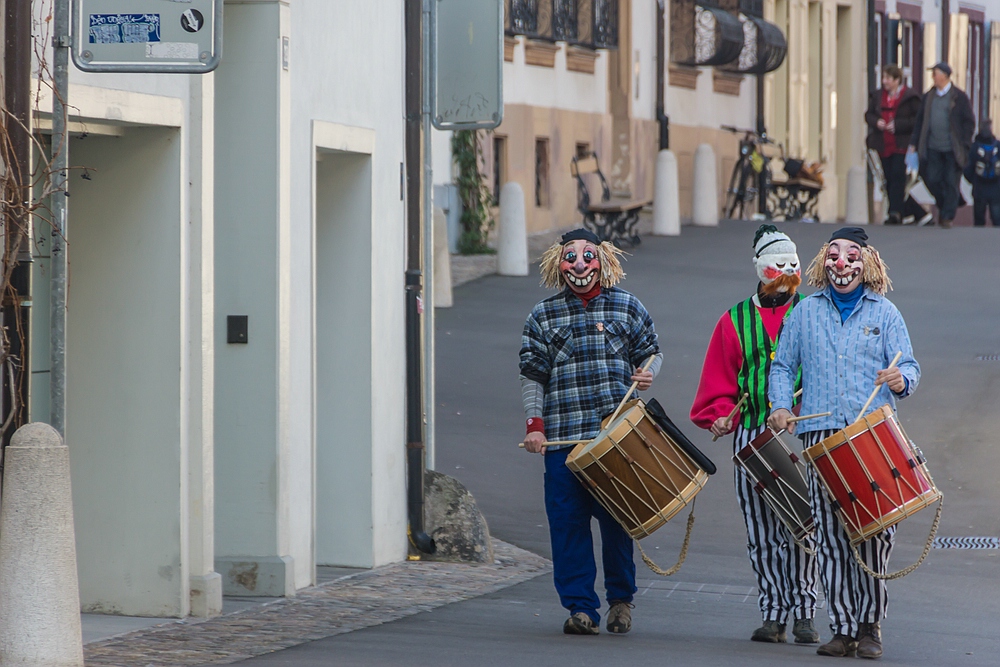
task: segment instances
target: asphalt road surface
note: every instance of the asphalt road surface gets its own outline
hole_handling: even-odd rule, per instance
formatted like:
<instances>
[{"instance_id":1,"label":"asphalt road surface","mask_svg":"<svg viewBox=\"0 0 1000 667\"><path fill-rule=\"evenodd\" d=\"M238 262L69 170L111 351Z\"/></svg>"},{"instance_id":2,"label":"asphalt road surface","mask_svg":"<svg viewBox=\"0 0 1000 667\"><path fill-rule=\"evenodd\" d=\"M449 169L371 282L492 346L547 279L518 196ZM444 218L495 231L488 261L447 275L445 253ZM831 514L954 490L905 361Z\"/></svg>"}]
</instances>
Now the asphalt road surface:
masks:
<instances>
[{"instance_id":1,"label":"asphalt road surface","mask_svg":"<svg viewBox=\"0 0 1000 667\"><path fill-rule=\"evenodd\" d=\"M645 398L657 397L677 424L720 468L698 498L692 547L682 570L672 578L659 578L638 563L639 586L632 633L626 636L568 637L560 633L565 614L547 575L497 593L248 661L254 665L466 665L583 665L642 664L695 665L767 665L834 664L807 646L754 644L748 638L759 621L743 526L732 485L731 445L727 438L714 443L687 420L709 336L720 314L755 289L751 242L757 223L725 221L720 228L684 228L680 238L646 238L628 259L623 287L640 297L653 317L665 357L663 369ZM939 537L1000 537L1000 229L872 227L869 239L889 266L895 290L888 295L905 317L923 375L917 392L898 405L900 422L928 458L930 471L945 497ZM516 370L521 328L532 305L551 293L538 286L537 266L527 278L490 276L456 289L454 309L438 310L438 471L458 477L473 492L496 537L549 557L550 553L542 493L542 459L518 449L524 422ZM889 584L889 616L883 624L886 666L1000 665L1000 549L934 549L917 572ZM894 570L915 561L923 548L934 513L930 508L901 523L891 565ZM675 562L684 530L684 519L676 519L642 543L664 568ZM800 258L806 266L835 227L829 225L780 224L798 244ZM830 638L825 607L816 616L823 642Z\"/></svg>"}]
</instances>

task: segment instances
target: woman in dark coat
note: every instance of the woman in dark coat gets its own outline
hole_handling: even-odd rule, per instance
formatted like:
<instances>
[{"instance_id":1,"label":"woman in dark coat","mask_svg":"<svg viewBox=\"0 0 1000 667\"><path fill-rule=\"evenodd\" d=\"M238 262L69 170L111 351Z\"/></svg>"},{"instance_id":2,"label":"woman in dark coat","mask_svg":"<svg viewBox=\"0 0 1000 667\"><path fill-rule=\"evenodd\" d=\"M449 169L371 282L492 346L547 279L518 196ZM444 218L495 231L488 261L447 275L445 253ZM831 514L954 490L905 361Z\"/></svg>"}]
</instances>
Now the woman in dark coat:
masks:
<instances>
[{"instance_id":1,"label":"woman in dark coat","mask_svg":"<svg viewBox=\"0 0 1000 667\"><path fill-rule=\"evenodd\" d=\"M919 222L929 214L911 197L905 197L906 168L905 157L921 104L921 94L917 91L902 84L902 71L895 64L883 68L882 88L873 92L870 97L865 119L869 127L869 133L866 142L868 148L876 151L881 159L888 197L888 211L887 224L900 224L905 217L913 216L913 222Z\"/></svg>"}]
</instances>

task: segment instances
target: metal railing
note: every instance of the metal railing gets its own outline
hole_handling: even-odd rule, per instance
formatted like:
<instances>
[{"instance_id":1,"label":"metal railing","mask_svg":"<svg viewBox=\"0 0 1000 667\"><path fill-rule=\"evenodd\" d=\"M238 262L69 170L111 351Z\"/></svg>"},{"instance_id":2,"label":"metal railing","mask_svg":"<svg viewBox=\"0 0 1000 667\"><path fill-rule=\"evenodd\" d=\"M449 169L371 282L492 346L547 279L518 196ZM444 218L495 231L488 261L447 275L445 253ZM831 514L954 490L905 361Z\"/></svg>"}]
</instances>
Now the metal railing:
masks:
<instances>
[{"instance_id":1,"label":"metal railing","mask_svg":"<svg viewBox=\"0 0 1000 667\"><path fill-rule=\"evenodd\" d=\"M564 41L577 46L594 49L616 49L618 44L618 0L505 0L505 29L507 36L523 35L533 39L548 41Z\"/></svg>"}]
</instances>

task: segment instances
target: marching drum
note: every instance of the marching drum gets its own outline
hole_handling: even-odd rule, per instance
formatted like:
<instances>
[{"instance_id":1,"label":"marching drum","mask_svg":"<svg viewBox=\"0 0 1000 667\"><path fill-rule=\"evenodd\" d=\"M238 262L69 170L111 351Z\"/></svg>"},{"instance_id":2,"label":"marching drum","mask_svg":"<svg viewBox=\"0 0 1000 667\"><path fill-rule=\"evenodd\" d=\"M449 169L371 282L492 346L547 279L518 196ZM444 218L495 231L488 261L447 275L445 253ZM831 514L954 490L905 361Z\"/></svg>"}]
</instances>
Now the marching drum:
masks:
<instances>
[{"instance_id":1,"label":"marching drum","mask_svg":"<svg viewBox=\"0 0 1000 667\"><path fill-rule=\"evenodd\" d=\"M754 489L788 529L796 542L800 543L814 531L814 522L810 506L805 464L784 442L781 437L768 427L761 434L737 452L733 459L754 484Z\"/></svg>"},{"instance_id":2,"label":"marching drum","mask_svg":"<svg viewBox=\"0 0 1000 667\"><path fill-rule=\"evenodd\" d=\"M638 398L626 403L612 422L603 424L602 431L590 442L577 445L566 459L566 464L592 494L634 539L640 539L654 532L687 505L704 486L710 474L715 472L715 466L677 430L655 400L647 406Z\"/></svg>"},{"instance_id":3,"label":"marching drum","mask_svg":"<svg viewBox=\"0 0 1000 667\"><path fill-rule=\"evenodd\" d=\"M803 452L804 457L812 463L852 544L856 545L941 499L942 495L934 484L923 458L909 440L889 406L885 405Z\"/></svg>"}]
</instances>

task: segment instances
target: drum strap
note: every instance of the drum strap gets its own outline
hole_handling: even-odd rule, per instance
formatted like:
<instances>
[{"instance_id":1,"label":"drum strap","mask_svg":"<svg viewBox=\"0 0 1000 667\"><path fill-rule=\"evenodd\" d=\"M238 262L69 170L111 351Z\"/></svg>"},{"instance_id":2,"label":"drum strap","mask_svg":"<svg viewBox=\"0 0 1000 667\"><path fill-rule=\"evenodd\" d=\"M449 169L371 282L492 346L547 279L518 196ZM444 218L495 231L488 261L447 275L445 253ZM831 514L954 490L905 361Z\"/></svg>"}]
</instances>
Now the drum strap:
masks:
<instances>
[{"instance_id":1,"label":"drum strap","mask_svg":"<svg viewBox=\"0 0 1000 667\"><path fill-rule=\"evenodd\" d=\"M856 545L852 543L851 547L856 561L865 572L874 578L882 580L892 580L904 577L918 568L926 558L932 546L936 533L938 529L943 505L943 498L939 500L935 517L922 553L917 561L911 565L896 572L887 574L879 574L869 568L863 561Z\"/></svg>"},{"instance_id":2,"label":"drum strap","mask_svg":"<svg viewBox=\"0 0 1000 667\"><path fill-rule=\"evenodd\" d=\"M687 520L685 536L682 545L678 560L673 566L665 570L661 568L646 554L638 540L636 542L643 560L650 570L656 574L662 576L671 576L679 571L686 558L689 546L691 534L695 519L693 511L695 502L693 499L691 511Z\"/></svg>"}]
</instances>

